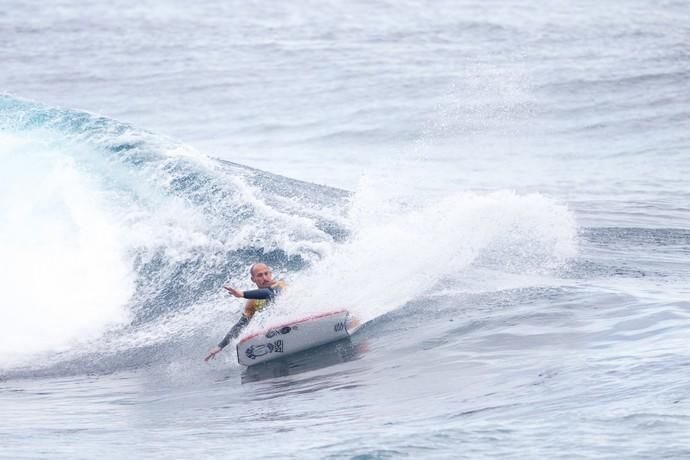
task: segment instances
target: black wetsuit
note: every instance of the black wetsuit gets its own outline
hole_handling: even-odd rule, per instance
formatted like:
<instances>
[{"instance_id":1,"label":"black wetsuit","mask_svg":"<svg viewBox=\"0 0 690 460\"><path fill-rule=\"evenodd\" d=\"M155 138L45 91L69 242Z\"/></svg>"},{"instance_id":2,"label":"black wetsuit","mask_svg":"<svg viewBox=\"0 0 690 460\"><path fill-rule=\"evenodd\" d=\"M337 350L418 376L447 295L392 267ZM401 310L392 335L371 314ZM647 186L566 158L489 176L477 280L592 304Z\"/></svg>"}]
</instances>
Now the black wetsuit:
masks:
<instances>
[{"instance_id":1,"label":"black wetsuit","mask_svg":"<svg viewBox=\"0 0 690 460\"><path fill-rule=\"evenodd\" d=\"M255 307L255 310L262 309L274 302L276 297L280 294L282 287L281 285L277 285L269 287L257 289L243 292L243 298L262 301L259 308ZM249 322L254 313L253 310L249 316L248 315L247 307L245 311L235 325L229 331L218 345L221 349L228 345L231 339L235 339Z\"/></svg>"}]
</instances>

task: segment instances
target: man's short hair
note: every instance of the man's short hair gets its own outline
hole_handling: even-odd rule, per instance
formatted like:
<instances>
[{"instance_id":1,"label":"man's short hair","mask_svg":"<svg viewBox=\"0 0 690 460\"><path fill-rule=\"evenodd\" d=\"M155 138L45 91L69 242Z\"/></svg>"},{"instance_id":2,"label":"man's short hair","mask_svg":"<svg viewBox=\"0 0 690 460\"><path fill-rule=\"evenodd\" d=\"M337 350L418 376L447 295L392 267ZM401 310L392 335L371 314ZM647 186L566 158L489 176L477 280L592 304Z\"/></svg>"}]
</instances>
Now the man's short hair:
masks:
<instances>
[{"instance_id":1,"label":"man's short hair","mask_svg":"<svg viewBox=\"0 0 690 460\"><path fill-rule=\"evenodd\" d=\"M270 267L266 264L262 262L256 262L251 265L249 270L250 274L250 276L254 277L254 270L257 265L261 264L266 265L269 269L270 271Z\"/></svg>"}]
</instances>

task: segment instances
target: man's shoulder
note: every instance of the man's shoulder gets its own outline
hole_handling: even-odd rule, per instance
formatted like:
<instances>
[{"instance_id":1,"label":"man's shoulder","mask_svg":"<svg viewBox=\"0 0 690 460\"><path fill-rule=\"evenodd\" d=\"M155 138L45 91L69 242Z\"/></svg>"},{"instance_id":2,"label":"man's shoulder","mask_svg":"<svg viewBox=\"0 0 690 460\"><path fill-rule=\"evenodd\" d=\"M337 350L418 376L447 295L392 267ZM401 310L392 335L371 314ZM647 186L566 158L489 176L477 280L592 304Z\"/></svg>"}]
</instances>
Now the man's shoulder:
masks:
<instances>
[{"instance_id":1,"label":"man's shoulder","mask_svg":"<svg viewBox=\"0 0 690 460\"><path fill-rule=\"evenodd\" d=\"M283 289L287 287L287 284L282 280L276 280L271 286L272 288L279 289Z\"/></svg>"}]
</instances>

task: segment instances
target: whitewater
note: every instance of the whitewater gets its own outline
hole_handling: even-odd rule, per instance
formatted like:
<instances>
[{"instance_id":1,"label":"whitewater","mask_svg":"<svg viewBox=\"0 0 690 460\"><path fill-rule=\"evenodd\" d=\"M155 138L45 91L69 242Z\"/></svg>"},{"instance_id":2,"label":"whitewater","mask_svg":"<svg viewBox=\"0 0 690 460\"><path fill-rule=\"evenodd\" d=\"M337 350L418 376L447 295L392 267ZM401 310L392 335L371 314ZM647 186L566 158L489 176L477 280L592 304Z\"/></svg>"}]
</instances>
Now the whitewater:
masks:
<instances>
[{"instance_id":1,"label":"whitewater","mask_svg":"<svg viewBox=\"0 0 690 460\"><path fill-rule=\"evenodd\" d=\"M192 9L181 2L89 5L67 0L48 7L11 0L0 19L0 315L0 458L357 458L683 458L690 455L690 387L687 336L690 329L690 185L690 67L687 60L690 10L684 3L637 1L618 6L556 3L540 10L526 2L338 2L289 4L203 2ZM247 334L269 324L345 307L364 324L351 338L256 367L239 366L232 345L207 364L202 359L240 316L243 304L222 290L223 283L250 290L249 265L263 260L290 286L274 307L251 321Z\"/></svg>"}]
</instances>

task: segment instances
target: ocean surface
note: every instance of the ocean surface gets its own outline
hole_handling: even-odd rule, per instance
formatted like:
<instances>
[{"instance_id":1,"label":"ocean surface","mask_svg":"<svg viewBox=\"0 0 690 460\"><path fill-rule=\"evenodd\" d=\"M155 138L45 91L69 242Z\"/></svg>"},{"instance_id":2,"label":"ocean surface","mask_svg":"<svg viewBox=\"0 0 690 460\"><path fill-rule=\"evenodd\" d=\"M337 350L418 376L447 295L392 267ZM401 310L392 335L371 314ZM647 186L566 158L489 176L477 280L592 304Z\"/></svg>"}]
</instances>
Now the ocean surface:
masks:
<instances>
[{"instance_id":1,"label":"ocean surface","mask_svg":"<svg viewBox=\"0 0 690 460\"><path fill-rule=\"evenodd\" d=\"M690 458L690 4L684 1L567 2L489 1L154 1L0 0L0 459L227 459ZM252 322L249 328L345 306L365 324L349 339L258 367L239 366L232 345L208 364L202 359L238 318L243 304L223 291L223 283L249 289L248 265L261 259L291 287L274 308Z\"/></svg>"}]
</instances>

